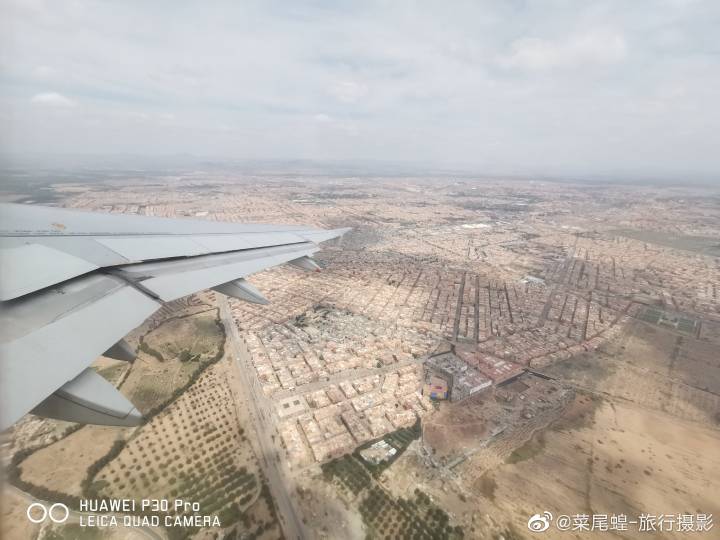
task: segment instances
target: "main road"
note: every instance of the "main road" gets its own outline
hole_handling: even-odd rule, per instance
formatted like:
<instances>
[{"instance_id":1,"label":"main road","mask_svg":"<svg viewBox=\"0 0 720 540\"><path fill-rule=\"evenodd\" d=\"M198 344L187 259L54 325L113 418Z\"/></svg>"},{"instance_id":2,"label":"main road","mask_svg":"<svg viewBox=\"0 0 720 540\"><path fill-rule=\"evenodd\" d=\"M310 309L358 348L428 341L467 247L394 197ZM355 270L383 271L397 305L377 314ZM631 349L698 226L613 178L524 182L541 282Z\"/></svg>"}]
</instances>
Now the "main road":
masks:
<instances>
[{"instance_id":1,"label":"main road","mask_svg":"<svg viewBox=\"0 0 720 540\"><path fill-rule=\"evenodd\" d=\"M293 502L290 492L291 483L285 466L286 460L281 456L274 438L275 424L273 420L272 402L264 395L256 377L250 354L245 343L240 337L226 297L222 295L217 295L219 301L221 318L226 330L226 352L236 361L243 390L243 396L255 433L255 445L259 452L258 456L267 478L270 491L277 506L280 521L286 538L290 540L304 540L310 537Z\"/></svg>"}]
</instances>

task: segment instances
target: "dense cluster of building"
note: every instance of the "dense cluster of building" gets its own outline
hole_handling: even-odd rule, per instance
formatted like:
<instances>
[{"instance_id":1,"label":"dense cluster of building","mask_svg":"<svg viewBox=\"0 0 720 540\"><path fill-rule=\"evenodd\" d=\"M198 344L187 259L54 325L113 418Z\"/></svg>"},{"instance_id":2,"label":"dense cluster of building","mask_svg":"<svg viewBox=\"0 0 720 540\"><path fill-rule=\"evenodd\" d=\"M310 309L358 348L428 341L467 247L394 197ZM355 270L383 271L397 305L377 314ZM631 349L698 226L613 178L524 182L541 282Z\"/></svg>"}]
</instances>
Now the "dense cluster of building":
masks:
<instances>
[{"instance_id":1,"label":"dense cluster of building","mask_svg":"<svg viewBox=\"0 0 720 540\"><path fill-rule=\"evenodd\" d=\"M268 307L232 302L234 317L251 350L253 365L264 392L275 403L282 440L296 463L323 460L407 423L430 410L430 399L462 399L498 386L527 369L534 370L594 348L618 334L630 318L647 319L650 308L659 310L658 323L673 324L698 337L720 333L720 326L710 322L716 314L720 268L702 250L689 257L669 241L673 235L692 239L717 236L713 206L696 197L692 208L648 187L599 193L565 184L499 181L437 178L374 179L360 184L353 178L238 177L233 173L199 173L154 178L154 182L123 180L109 200L105 191L65 186L69 206L120 213L244 222L266 222L354 228L340 241L325 247L317 257L326 269L318 274L282 267L249 278L272 301ZM664 314L689 312L700 314L692 320ZM439 343L452 345L452 351L433 354ZM644 203L628 208L631 197Z\"/></svg>"},{"instance_id":2,"label":"dense cluster of building","mask_svg":"<svg viewBox=\"0 0 720 540\"><path fill-rule=\"evenodd\" d=\"M478 370L451 352L445 352L428 358L426 362L426 382L425 393L432 399L443 399L448 398L452 401L461 401L491 386L492 381L486 377Z\"/></svg>"},{"instance_id":3,"label":"dense cluster of building","mask_svg":"<svg viewBox=\"0 0 720 540\"><path fill-rule=\"evenodd\" d=\"M433 410L429 399L420 394L423 369L421 364L413 364L397 370L326 385L314 391L296 395L277 402L277 413L280 420L280 433L292 463L296 465L306 464L310 461L323 461L350 452L360 444L383 436L400 428L412 426L418 418Z\"/></svg>"},{"instance_id":4,"label":"dense cluster of building","mask_svg":"<svg viewBox=\"0 0 720 540\"><path fill-rule=\"evenodd\" d=\"M290 392L310 384L325 381L343 380L379 369L388 370L414 363L433 345L434 339L402 328L384 326L364 317L345 311L322 306L318 306L293 318L285 324L270 325L257 332L247 332L246 338L257 374L266 395L284 396L284 392ZM243 304L237 303L233 313L242 311Z\"/></svg>"}]
</instances>

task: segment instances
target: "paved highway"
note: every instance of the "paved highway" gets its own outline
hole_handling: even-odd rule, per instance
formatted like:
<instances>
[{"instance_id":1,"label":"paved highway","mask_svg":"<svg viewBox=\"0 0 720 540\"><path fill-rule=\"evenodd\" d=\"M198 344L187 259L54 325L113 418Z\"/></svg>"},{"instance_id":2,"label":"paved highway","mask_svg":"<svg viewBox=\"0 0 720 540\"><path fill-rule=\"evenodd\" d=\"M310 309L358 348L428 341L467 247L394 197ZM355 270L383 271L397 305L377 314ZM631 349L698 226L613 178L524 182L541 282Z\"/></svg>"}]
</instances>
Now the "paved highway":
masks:
<instances>
[{"instance_id":1,"label":"paved highway","mask_svg":"<svg viewBox=\"0 0 720 540\"><path fill-rule=\"evenodd\" d=\"M227 334L226 346L228 354L237 362L246 408L250 415L256 435L256 446L260 452L258 456L268 481L269 487L278 509L279 517L285 537L290 540L303 540L310 537L301 519L290 494L291 483L285 466L287 461L280 455L279 442L275 443L273 437L276 432L273 418L272 405L262 391L261 386L254 374L254 369L248 349L239 334L227 300L224 296L218 295L220 306L220 312Z\"/></svg>"}]
</instances>

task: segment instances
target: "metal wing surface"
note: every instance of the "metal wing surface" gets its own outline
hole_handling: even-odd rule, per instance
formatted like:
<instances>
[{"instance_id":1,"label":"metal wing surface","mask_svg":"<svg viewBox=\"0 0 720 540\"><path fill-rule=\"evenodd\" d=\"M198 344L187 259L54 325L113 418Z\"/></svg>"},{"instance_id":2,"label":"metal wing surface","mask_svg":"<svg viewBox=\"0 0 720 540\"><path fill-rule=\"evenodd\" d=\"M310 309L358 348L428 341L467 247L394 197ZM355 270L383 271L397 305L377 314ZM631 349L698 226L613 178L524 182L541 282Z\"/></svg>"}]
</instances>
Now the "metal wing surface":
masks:
<instances>
[{"instance_id":1,"label":"metal wing surface","mask_svg":"<svg viewBox=\"0 0 720 540\"><path fill-rule=\"evenodd\" d=\"M122 350L122 338L166 302L209 288L252 302L265 303L264 297L243 278L251 274L281 264L290 263L305 269L315 268L309 257L319 249L317 243L340 236L348 229L326 230L295 226L242 224L185 219L172 219L92 213L37 206L0 204L0 429L5 429L28 412L69 420L116 425L135 425L142 420L138 410L88 366L107 350Z\"/></svg>"}]
</instances>

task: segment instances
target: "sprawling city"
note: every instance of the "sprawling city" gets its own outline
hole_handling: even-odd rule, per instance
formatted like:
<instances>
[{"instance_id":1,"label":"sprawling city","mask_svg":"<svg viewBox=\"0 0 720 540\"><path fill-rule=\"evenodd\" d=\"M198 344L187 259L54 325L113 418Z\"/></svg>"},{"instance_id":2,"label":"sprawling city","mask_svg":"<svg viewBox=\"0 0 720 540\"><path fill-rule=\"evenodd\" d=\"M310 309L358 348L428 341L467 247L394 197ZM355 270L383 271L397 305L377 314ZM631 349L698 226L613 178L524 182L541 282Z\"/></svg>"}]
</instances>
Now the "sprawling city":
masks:
<instances>
[{"instance_id":1,"label":"sprawling city","mask_svg":"<svg viewBox=\"0 0 720 540\"><path fill-rule=\"evenodd\" d=\"M720 3L716 0L455 0L216 0L212 2L0 0L0 540L714 540L720 537L720 90Z\"/></svg>"},{"instance_id":2,"label":"sprawling city","mask_svg":"<svg viewBox=\"0 0 720 540\"><path fill-rule=\"evenodd\" d=\"M249 278L270 303L262 306L206 291L172 302L127 336L138 357L131 363L101 357L93 367L139 407L147 422L137 429L84 425L27 416L3 435L6 477L3 527L8 537L72 538L528 538L527 520L537 512L591 521L593 515L653 516L656 530L643 532L648 538L681 538L683 533L658 532L674 509L699 533L718 510L720 422L720 316L718 311L720 194L714 189L457 177L355 177L279 174L244 174L218 167L168 174L134 171L93 180L51 181L38 176L29 191L7 189L3 199L107 213L238 222L308 224L323 228L352 227L341 239L330 241L317 255L320 273L282 265ZM165 499L198 502L202 514L217 516L221 526L199 521L182 528L144 523L118 528L90 526L79 504L88 499ZM71 516L63 525L25 521L27 503L34 500L63 502ZM615 522L615 537L638 538L637 525L621 530ZM165 514L177 520L193 511L170 508Z\"/></svg>"}]
</instances>

